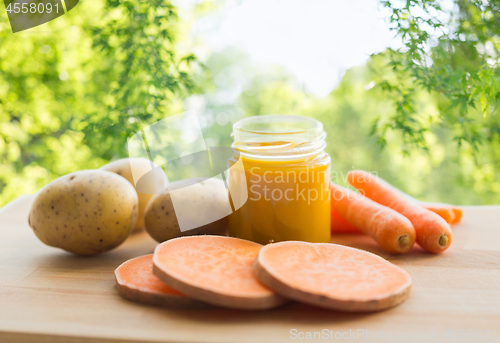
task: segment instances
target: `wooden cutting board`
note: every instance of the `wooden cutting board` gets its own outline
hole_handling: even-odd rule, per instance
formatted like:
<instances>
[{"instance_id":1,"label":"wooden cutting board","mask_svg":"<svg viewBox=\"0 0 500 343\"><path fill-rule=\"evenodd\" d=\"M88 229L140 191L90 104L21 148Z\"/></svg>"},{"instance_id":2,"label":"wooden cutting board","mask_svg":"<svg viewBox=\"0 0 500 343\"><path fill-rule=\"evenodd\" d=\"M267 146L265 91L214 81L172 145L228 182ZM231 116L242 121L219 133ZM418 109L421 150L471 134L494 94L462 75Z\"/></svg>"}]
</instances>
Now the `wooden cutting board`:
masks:
<instances>
[{"instance_id":1,"label":"wooden cutting board","mask_svg":"<svg viewBox=\"0 0 500 343\"><path fill-rule=\"evenodd\" d=\"M291 303L274 310L258 312L242 311L213 308L190 310L168 309L132 303L121 298L116 291L113 270L126 259L152 252L156 243L145 233L134 235L114 251L95 257L78 257L40 243L27 224L27 215L34 196L24 196L0 210L0 342L131 342L135 341L158 342L274 342L309 341L307 333L317 341L327 341L341 338L360 341L372 341L377 338L406 338L416 342L500 341L500 206L466 208L463 222L454 228L454 240L450 249L441 255L430 255L417 248L403 256L390 256L381 251L370 238L355 234L334 236L331 241L368 250L379 254L405 269L412 275L414 282L411 297L401 306L383 312L368 314L352 314L330 311L296 303ZM488 329L490 340L485 338ZM481 333L484 339L477 339Z\"/></svg>"}]
</instances>

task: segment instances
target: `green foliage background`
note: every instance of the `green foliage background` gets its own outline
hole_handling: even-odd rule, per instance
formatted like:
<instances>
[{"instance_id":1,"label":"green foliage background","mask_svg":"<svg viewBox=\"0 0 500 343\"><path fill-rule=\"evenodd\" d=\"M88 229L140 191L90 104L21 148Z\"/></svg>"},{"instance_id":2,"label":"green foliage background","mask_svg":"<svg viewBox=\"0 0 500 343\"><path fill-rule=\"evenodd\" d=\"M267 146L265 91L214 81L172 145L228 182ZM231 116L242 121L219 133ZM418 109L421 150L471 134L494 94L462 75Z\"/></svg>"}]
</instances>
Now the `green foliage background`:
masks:
<instances>
[{"instance_id":1,"label":"green foliage background","mask_svg":"<svg viewBox=\"0 0 500 343\"><path fill-rule=\"evenodd\" d=\"M6 15L0 15L0 206L23 194L32 193L55 178L77 170L99 167L111 159L127 155L126 146L127 137L133 132L170 114L182 111L182 97L194 90L190 75L197 67L192 54L182 52L176 43L186 30L176 13L176 9L168 1L156 0L145 2L107 0L81 1L77 8L62 17L36 28L13 35Z\"/></svg>"},{"instance_id":2,"label":"green foliage background","mask_svg":"<svg viewBox=\"0 0 500 343\"><path fill-rule=\"evenodd\" d=\"M100 167L110 160L127 156L126 143L128 137L146 125L189 108L195 108L201 116L210 145L229 146L232 123L244 116L278 113L298 114L313 117L323 122L328 135L328 151L332 157L333 180L343 183L343 177L352 167L374 171L401 189L423 200L468 204L494 204L500 201L500 122L497 109L500 87L498 61L500 23L498 1L458 0L455 13L445 19L432 13L442 11L435 0L383 1L396 31L403 40L403 47L372 56L366 65L348 70L338 87L327 97L319 98L307 92L290 73L279 66L264 66L253 63L244 53L233 47L211 55L203 66L193 55L187 37L192 19L214 8L208 0L195 7L191 17L180 20L175 7L165 0L138 1L95 0L80 2L77 8L64 16L29 32L12 34L5 14L0 16L0 206L23 194L33 193L53 179L76 170Z\"/></svg>"},{"instance_id":3,"label":"green foliage background","mask_svg":"<svg viewBox=\"0 0 500 343\"><path fill-rule=\"evenodd\" d=\"M332 158L332 181L346 185L345 176L350 169L362 169L375 172L399 188L420 199L430 201L439 201L460 204L498 204L500 199L500 151L493 145L485 143L476 149L466 144L459 147L453 137L453 129L443 124L425 132L424 136L429 149L411 148L403 152L404 138L394 130L385 133L385 147L381 149L378 136L372 134L374 117L395 115L397 109L383 88L377 86L381 75L388 76L391 72L387 55L374 56L366 65L348 70L337 88L324 98L319 98L306 92L293 76L280 66L253 66L241 51L229 48L219 54L213 54L207 63L207 69L211 70L218 80L224 80L215 88L221 92L236 88L239 81L220 75L240 75L254 68L255 72L239 96L236 105L221 104L216 94L203 94L208 114L227 113L236 120L241 116L275 113L286 113L310 116L323 122L327 135L327 149ZM438 117L441 100L428 92L420 91L415 96L416 117ZM225 126L215 125L209 130L208 137L224 137L219 144L230 145L231 120Z\"/></svg>"}]
</instances>

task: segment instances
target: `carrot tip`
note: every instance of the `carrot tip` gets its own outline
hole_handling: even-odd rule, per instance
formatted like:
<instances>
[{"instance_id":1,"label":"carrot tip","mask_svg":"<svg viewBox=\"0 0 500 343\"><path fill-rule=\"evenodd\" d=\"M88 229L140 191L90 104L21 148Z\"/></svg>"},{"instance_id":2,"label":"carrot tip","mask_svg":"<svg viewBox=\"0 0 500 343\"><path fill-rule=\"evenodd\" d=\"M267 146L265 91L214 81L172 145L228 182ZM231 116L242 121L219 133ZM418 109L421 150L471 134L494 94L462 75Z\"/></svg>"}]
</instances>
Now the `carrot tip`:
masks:
<instances>
[{"instance_id":1,"label":"carrot tip","mask_svg":"<svg viewBox=\"0 0 500 343\"><path fill-rule=\"evenodd\" d=\"M403 235L398 238L398 242L399 246L403 248L407 247L410 243L411 240L410 239L409 235L405 234L406 235Z\"/></svg>"},{"instance_id":2,"label":"carrot tip","mask_svg":"<svg viewBox=\"0 0 500 343\"><path fill-rule=\"evenodd\" d=\"M445 234L441 235L438 242L441 247L447 247L449 242L449 236Z\"/></svg>"}]
</instances>

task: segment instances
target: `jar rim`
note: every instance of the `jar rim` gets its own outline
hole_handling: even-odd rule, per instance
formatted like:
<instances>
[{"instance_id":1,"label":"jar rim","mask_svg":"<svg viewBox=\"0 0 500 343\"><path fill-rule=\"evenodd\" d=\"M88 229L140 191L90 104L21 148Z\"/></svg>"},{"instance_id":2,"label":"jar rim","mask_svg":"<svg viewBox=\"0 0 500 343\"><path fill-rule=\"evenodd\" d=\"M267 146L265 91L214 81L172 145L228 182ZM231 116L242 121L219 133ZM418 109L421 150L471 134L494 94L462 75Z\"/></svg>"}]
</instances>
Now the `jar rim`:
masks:
<instances>
[{"instance_id":1,"label":"jar rim","mask_svg":"<svg viewBox=\"0 0 500 343\"><path fill-rule=\"evenodd\" d=\"M233 149L244 156L256 159L269 160L288 160L307 159L322 154L326 145L325 139L326 135L323 129L323 124L315 119L308 117L293 115L260 115L242 119L234 124L232 136L234 139L232 146Z\"/></svg>"},{"instance_id":2,"label":"jar rim","mask_svg":"<svg viewBox=\"0 0 500 343\"><path fill-rule=\"evenodd\" d=\"M309 132L317 132L319 133L323 131L323 124L317 120L309 117L294 115L278 115L275 114L271 115L260 115L244 118L236 122L233 126L233 130L242 131L248 133L267 135L279 135L302 134ZM271 130L272 127L276 127L279 125L281 126L279 130ZM265 125L268 125L269 129L264 129Z\"/></svg>"}]
</instances>

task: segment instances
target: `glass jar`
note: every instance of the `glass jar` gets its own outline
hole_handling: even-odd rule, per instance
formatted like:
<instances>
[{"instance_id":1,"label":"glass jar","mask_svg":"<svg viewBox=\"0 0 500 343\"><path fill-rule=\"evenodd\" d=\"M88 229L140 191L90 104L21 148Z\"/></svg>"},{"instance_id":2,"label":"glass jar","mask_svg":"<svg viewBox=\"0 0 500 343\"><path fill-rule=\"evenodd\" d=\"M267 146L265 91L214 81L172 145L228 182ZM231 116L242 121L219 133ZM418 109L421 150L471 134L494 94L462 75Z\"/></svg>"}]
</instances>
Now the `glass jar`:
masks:
<instances>
[{"instance_id":1,"label":"glass jar","mask_svg":"<svg viewBox=\"0 0 500 343\"><path fill-rule=\"evenodd\" d=\"M234 124L232 133L234 156L229 161L229 169L228 182L230 190L241 189L237 192L231 192L233 206L235 210L229 217L229 235L264 244L288 240L297 240L311 242L330 242L330 157L324 150L326 145L325 140L326 135L320 122L311 118L291 115L263 115L243 119Z\"/></svg>"}]
</instances>

